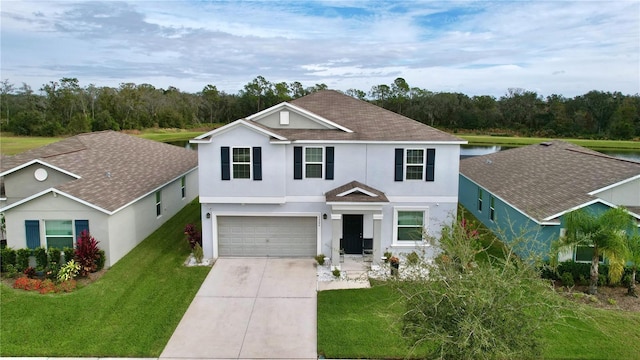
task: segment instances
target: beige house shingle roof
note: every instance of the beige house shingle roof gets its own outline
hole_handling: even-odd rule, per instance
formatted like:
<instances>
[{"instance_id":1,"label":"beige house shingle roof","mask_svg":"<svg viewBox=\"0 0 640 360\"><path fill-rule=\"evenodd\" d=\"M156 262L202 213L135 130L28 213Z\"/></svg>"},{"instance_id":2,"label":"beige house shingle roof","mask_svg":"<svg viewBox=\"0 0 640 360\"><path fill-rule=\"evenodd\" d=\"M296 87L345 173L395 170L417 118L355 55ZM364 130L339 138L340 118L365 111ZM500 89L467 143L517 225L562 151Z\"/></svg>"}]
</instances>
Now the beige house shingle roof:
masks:
<instances>
[{"instance_id":1,"label":"beige house shingle roof","mask_svg":"<svg viewBox=\"0 0 640 360\"><path fill-rule=\"evenodd\" d=\"M325 195L326 203L337 202L357 202L376 203L389 202L389 201L385 194L381 191L356 181L351 182L329 191Z\"/></svg>"},{"instance_id":2,"label":"beige house shingle roof","mask_svg":"<svg viewBox=\"0 0 640 360\"><path fill-rule=\"evenodd\" d=\"M595 200L589 193L636 176L640 175L640 163L613 157L559 140L555 140L545 143L507 150L487 155L473 157L461 160L460 171L463 175L538 221L549 220L561 213Z\"/></svg>"},{"instance_id":3,"label":"beige house shingle roof","mask_svg":"<svg viewBox=\"0 0 640 360\"><path fill-rule=\"evenodd\" d=\"M112 131L104 131L77 135L46 146L31 150L12 156L3 157L0 166L0 172L5 172L34 160L40 161L79 176L78 180L72 180L57 187L57 190L111 212L116 210L149 193L192 170L197 168L197 152L183 148Z\"/></svg>"}]
</instances>

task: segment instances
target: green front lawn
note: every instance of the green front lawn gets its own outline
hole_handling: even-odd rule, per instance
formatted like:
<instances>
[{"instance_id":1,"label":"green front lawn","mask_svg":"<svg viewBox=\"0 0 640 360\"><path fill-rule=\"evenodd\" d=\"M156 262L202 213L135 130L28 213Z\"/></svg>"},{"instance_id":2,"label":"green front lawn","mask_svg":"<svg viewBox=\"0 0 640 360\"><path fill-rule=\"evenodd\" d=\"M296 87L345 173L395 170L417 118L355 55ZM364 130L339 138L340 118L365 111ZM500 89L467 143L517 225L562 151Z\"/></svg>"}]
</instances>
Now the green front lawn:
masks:
<instances>
[{"instance_id":1,"label":"green front lawn","mask_svg":"<svg viewBox=\"0 0 640 360\"><path fill-rule=\"evenodd\" d=\"M465 134L455 134L455 135L468 141L470 145L487 145L522 146L535 144L551 140L551 138L521 137L503 136L480 135ZM605 140L583 139L572 139L568 138L562 140L584 147L597 150L636 150L640 149L640 142L630 140L626 141L622 140Z\"/></svg>"},{"instance_id":2,"label":"green front lawn","mask_svg":"<svg viewBox=\"0 0 640 360\"><path fill-rule=\"evenodd\" d=\"M401 326L399 322L405 309L400 295L390 286L380 284L370 289L360 289L325 291L318 293L318 352L329 358L384 358L391 359L409 357L424 358L428 352L426 347L416 350L411 350L401 335ZM596 309L587 307L578 312L584 316L580 319L568 319L566 322L544 330L539 336L543 337L544 351L544 358L561 359L635 359L640 352L640 313Z\"/></svg>"},{"instance_id":3,"label":"green front lawn","mask_svg":"<svg viewBox=\"0 0 640 360\"><path fill-rule=\"evenodd\" d=\"M199 222L200 205L195 201L188 205L105 273L98 281L68 294L41 295L37 293L11 289L4 285L0 285L0 356L17 356L142 357L158 357L172 334L210 269L206 267L187 268L182 265L189 253L183 232L184 224Z\"/></svg>"}]
</instances>

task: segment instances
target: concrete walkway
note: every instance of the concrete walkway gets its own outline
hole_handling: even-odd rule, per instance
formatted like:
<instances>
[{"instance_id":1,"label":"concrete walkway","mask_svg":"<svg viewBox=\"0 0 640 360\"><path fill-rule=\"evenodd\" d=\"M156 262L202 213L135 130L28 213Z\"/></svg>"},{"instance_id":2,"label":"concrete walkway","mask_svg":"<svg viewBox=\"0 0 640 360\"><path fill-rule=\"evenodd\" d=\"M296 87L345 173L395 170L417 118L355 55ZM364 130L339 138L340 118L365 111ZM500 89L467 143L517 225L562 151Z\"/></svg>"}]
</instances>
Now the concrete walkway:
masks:
<instances>
[{"instance_id":1,"label":"concrete walkway","mask_svg":"<svg viewBox=\"0 0 640 360\"><path fill-rule=\"evenodd\" d=\"M175 331L161 355L160 360L179 359L317 359L316 270L313 259L241 258L223 258L218 259Z\"/></svg>"}]
</instances>

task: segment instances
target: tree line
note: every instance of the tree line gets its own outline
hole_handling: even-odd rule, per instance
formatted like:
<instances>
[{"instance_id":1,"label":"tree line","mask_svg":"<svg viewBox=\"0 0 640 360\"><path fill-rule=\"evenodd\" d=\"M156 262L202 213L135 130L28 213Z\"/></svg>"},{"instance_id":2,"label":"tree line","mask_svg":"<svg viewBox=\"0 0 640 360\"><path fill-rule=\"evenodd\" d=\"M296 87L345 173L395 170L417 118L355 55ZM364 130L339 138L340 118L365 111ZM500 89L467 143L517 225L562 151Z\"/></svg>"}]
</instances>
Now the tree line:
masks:
<instances>
[{"instance_id":1,"label":"tree line","mask_svg":"<svg viewBox=\"0 0 640 360\"><path fill-rule=\"evenodd\" d=\"M0 125L3 131L8 131L17 135L50 136L68 135L92 131L141 129L154 127L169 128L190 128L216 123L227 123L254 113L284 101L289 101L329 87L325 84L304 87L299 81L271 83L262 76L257 76L236 94L228 94L210 83L197 93L184 92L174 87L164 89L148 84L121 83L118 87L99 87L93 84L81 88L77 78L64 78L44 84L37 93L25 83L18 87L6 80L0 82ZM594 90L571 99L557 94L544 97L533 91L513 87L499 98L487 95L469 96L461 93L435 92L411 86L402 78L396 78L393 83L373 86L370 90L348 89L345 93L432 126L452 131L467 130L514 133L527 136L631 139L640 136L640 94L626 95L619 92L606 92Z\"/></svg>"}]
</instances>

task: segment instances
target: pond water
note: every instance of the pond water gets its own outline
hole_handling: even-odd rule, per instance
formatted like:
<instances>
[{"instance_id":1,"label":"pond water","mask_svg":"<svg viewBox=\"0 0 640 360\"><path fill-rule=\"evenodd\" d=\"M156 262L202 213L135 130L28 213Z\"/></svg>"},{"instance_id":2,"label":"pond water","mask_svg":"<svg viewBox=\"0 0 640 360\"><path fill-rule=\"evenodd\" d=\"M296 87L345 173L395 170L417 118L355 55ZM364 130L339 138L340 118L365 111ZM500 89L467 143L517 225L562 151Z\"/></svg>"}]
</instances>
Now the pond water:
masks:
<instances>
[{"instance_id":1,"label":"pond water","mask_svg":"<svg viewBox=\"0 0 640 360\"><path fill-rule=\"evenodd\" d=\"M495 145L480 146L474 145L461 145L461 158L465 158L469 157L489 154L504 150L510 149L514 147ZM627 150L595 150L602 153L612 156L624 159L629 160L640 162L640 147L639 149Z\"/></svg>"}]
</instances>

